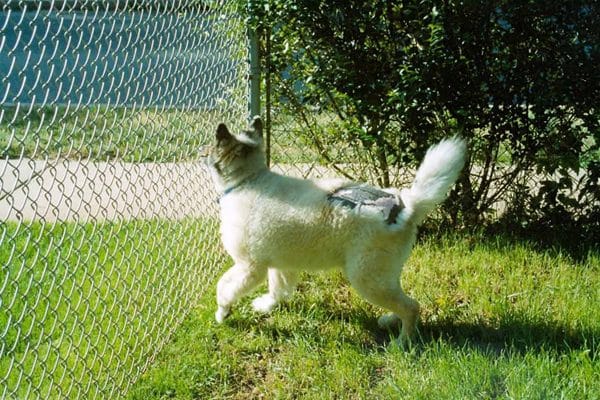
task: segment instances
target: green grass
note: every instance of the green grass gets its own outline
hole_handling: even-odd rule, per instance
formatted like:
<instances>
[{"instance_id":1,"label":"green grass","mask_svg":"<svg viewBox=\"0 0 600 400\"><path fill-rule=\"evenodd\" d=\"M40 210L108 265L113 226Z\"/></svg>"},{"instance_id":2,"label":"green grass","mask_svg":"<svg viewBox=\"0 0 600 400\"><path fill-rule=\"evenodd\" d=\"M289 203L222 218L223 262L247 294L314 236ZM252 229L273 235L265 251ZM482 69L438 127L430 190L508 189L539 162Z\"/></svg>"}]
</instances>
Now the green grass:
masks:
<instances>
[{"instance_id":1,"label":"green grass","mask_svg":"<svg viewBox=\"0 0 600 400\"><path fill-rule=\"evenodd\" d=\"M215 220L160 221L156 220L78 224L72 223L45 224L40 222L20 224L4 223L0 225L0 263L2 270L0 325L0 389L8 391L8 398L71 398L75 397L92 398L98 393L116 395L123 392L145 367L197 299L222 263L222 254L219 250Z\"/></svg>"},{"instance_id":2,"label":"green grass","mask_svg":"<svg viewBox=\"0 0 600 400\"><path fill-rule=\"evenodd\" d=\"M600 391L600 363L597 344L600 339L600 257L597 250L576 260L555 250L542 250L504 240L447 238L439 242L428 240L417 245L404 274L405 287L423 306L420 336L412 350L402 350L391 341L399 333L382 331L375 324L380 311L361 300L335 272L305 279L294 299L271 316L254 315L246 300L224 326L213 324L214 292L209 292L128 395L130 399L269 398L540 398L594 399ZM213 221L137 221L96 224L0 224L0 332L0 387L4 385L19 399L33 393L49 398L68 397L78 392L86 396L113 386L119 394L149 365L158 349L207 285L214 289L213 275L224 266ZM16 157L143 161L172 161L197 159L197 147L208 141L219 116L202 111L109 109L101 108L1 109L0 158ZM286 119L276 142L279 151L296 142L295 150L272 160L282 163L311 163L320 157L297 138L297 125Z\"/></svg>"},{"instance_id":3,"label":"green grass","mask_svg":"<svg viewBox=\"0 0 600 400\"><path fill-rule=\"evenodd\" d=\"M404 276L404 284L410 294L421 301L423 309L419 337L411 349L401 349L393 340L399 333L377 329L376 318L380 311L360 299L336 272L305 277L294 298L272 315L264 316L253 314L246 299L223 326L213 323L214 293L208 293L150 368L129 392L128 399L253 399L257 398L280 399L467 399L476 398L553 399L596 399L600 390L600 355L597 350L600 337L600 253L592 251L577 260L556 250L537 250L532 246L501 239L447 238L439 241L426 240L415 247Z\"/></svg>"},{"instance_id":4,"label":"green grass","mask_svg":"<svg viewBox=\"0 0 600 400\"><path fill-rule=\"evenodd\" d=\"M56 106L43 108L19 109L12 107L0 108L0 158L57 158L103 160L117 159L134 162L153 161L165 162L197 159L199 146L207 142L221 117L217 111L196 110L192 111L177 110L110 108L97 106L91 107L71 108Z\"/></svg>"}]
</instances>

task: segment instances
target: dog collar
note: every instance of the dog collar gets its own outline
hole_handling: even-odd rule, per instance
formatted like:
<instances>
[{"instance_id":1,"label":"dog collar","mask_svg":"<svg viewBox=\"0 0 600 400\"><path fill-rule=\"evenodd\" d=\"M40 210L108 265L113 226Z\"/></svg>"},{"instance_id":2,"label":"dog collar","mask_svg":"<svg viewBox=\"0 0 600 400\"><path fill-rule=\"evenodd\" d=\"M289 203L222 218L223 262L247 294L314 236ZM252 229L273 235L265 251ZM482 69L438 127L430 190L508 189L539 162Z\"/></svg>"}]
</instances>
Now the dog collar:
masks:
<instances>
[{"instance_id":1,"label":"dog collar","mask_svg":"<svg viewBox=\"0 0 600 400\"><path fill-rule=\"evenodd\" d=\"M225 196L233 191L239 187L246 183L247 180L241 180L243 181L239 182L236 184L225 189L222 193L220 197L221 198Z\"/></svg>"},{"instance_id":2,"label":"dog collar","mask_svg":"<svg viewBox=\"0 0 600 400\"><path fill-rule=\"evenodd\" d=\"M259 173L255 173L235 184L225 189L218 198L216 202L219 202L227 195L236 190L242 186L254 180L258 177Z\"/></svg>"}]
</instances>

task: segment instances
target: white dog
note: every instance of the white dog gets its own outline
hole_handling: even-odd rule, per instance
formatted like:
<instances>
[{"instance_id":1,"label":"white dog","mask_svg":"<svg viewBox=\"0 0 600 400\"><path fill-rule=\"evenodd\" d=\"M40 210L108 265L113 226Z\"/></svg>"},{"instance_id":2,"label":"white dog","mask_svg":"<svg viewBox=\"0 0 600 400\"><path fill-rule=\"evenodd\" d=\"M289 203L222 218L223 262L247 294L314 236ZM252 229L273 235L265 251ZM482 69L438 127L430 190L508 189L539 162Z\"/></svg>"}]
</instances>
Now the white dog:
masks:
<instances>
[{"instance_id":1,"label":"white dog","mask_svg":"<svg viewBox=\"0 0 600 400\"><path fill-rule=\"evenodd\" d=\"M213 179L220 196L222 242L235 263L218 281L216 321L221 322L229 315L235 302L255 288L268 277L268 293L253 300L253 308L260 312L269 312L281 301L293 293L300 272L340 267L351 284L364 299L393 312L392 316L383 316L379 321L382 326L402 321L401 340L410 339L415 329L420 305L404 293L400 283L400 273L416 239L417 227L431 210L444 199L448 190L455 182L464 164L465 142L457 138L445 140L430 148L417 172L411 188L400 191L393 189L382 189L341 179L305 180L280 175L267 169L262 142L262 122L256 117L250 129L234 136L223 123L217 127L215 146L211 146L208 161Z\"/></svg>"}]
</instances>

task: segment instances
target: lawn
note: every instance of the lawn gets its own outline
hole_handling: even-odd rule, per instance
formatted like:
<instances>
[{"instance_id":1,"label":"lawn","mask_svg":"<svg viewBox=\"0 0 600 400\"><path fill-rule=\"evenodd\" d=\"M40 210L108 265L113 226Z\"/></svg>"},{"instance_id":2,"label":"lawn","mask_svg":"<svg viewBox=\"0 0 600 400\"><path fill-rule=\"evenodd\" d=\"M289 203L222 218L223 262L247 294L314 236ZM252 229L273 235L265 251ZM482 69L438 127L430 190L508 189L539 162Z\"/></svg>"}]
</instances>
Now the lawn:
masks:
<instances>
[{"instance_id":1,"label":"lawn","mask_svg":"<svg viewBox=\"0 0 600 400\"><path fill-rule=\"evenodd\" d=\"M111 222L95 224L0 223L0 389L0 397L93 398L97 392L108 398L126 394L129 399L253 399L257 398L424 399L501 398L530 399L596 399L600 390L600 306L600 251L575 256L556 249L546 249L508 239L479 236L421 240L411 256L403 278L406 290L423 304L420 335L411 349L402 349L392 341L399 331L386 332L377 327L376 318L381 311L361 300L336 272L306 277L294 298L271 316L255 315L246 300L223 326L214 324L214 276L231 262L224 257L217 236L217 220ZM0 157L18 157L142 161L197 160L197 147L207 142L220 116L204 111L112 109L97 107L70 110L58 107L34 110L4 109L0 129ZM298 140L293 128L274 139L274 163L310 164L320 157Z\"/></svg>"},{"instance_id":2,"label":"lawn","mask_svg":"<svg viewBox=\"0 0 600 400\"><path fill-rule=\"evenodd\" d=\"M476 237L447 237L441 240L425 239L417 245L406 268L404 282L407 291L423 303L419 337L411 348L403 349L393 341L399 331L382 331L375 323L379 311L359 298L337 273L306 276L294 298L272 315L255 315L246 300L222 326L214 323L214 290L205 297L177 331L174 337L128 394L128 399L296 399L461 399L484 398L545 399L596 399L600 390L600 355L597 350L600 339L600 254L597 250L575 257L555 249L544 249L507 239Z\"/></svg>"},{"instance_id":3,"label":"lawn","mask_svg":"<svg viewBox=\"0 0 600 400\"><path fill-rule=\"evenodd\" d=\"M222 117L218 111L198 110L115 108L97 106L91 107L69 107L55 106L42 108L27 108L3 107L0 111L0 158L47 158L88 159L96 161L106 161L116 159L129 162L146 162L151 161L162 162L196 160L198 156L198 148L207 142Z\"/></svg>"},{"instance_id":4,"label":"lawn","mask_svg":"<svg viewBox=\"0 0 600 400\"><path fill-rule=\"evenodd\" d=\"M72 223L45 224L41 222L17 224L0 223L2 280L0 288L0 397L21 399L34 398L93 398L101 392L101 397L113 398L123 394L149 363L211 281L223 262L223 255L219 249L215 220L160 221L156 220L76 224Z\"/></svg>"}]
</instances>

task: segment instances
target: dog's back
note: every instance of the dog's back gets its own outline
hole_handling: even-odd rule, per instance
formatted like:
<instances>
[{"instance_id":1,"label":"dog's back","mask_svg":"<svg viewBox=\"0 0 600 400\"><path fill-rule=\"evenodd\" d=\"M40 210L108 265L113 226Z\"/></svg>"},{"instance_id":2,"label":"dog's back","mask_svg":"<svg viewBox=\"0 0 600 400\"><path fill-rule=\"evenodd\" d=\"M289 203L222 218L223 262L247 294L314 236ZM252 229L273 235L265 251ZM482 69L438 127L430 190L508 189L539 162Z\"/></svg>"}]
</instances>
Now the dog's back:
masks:
<instances>
[{"instance_id":1,"label":"dog's back","mask_svg":"<svg viewBox=\"0 0 600 400\"><path fill-rule=\"evenodd\" d=\"M274 265L283 269L320 269L338 267L344 264L347 246L364 236L372 235L374 230L383 230L382 226L369 226L364 217L349 208L336 206L329 199L329 194L348 182L339 179L325 180L305 180L279 175L268 171L251 186L222 200L222 233L228 252L235 252L256 262Z\"/></svg>"},{"instance_id":2,"label":"dog's back","mask_svg":"<svg viewBox=\"0 0 600 400\"><path fill-rule=\"evenodd\" d=\"M417 227L425 217L445 196L448 189L455 181L464 161L464 142L456 139L451 139L442 142L430 149L418 170L413 185L404 191L390 190L385 191L363 184L358 184L340 179L314 180L299 179L265 171L242 189L222 199L222 232L225 245L229 253L250 261L268 265L275 265L282 269L322 269L342 266L353 249L372 245L376 247L395 240L401 245L400 237L407 233L414 234Z\"/></svg>"}]
</instances>

